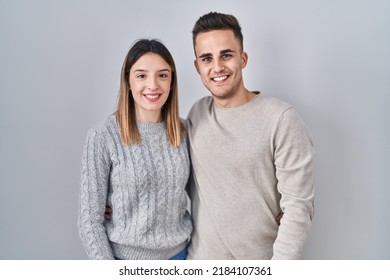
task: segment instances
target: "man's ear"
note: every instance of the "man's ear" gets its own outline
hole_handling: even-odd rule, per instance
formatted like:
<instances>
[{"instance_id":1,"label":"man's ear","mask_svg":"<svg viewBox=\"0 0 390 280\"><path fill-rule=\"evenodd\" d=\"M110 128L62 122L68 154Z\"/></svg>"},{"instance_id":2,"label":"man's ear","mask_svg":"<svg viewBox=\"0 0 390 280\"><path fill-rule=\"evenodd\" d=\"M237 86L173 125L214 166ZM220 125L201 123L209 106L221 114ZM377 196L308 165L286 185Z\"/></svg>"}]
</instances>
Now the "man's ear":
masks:
<instances>
[{"instance_id":1,"label":"man's ear","mask_svg":"<svg viewBox=\"0 0 390 280\"><path fill-rule=\"evenodd\" d=\"M200 74L199 69L198 63L196 58L194 61L194 65L198 74Z\"/></svg>"},{"instance_id":2,"label":"man's ear","mask_svg":"<svg viewBox=\"0 0 390 280\"><path fill-rule=\"evenodd\" d=\"M243 52L241 56L242 62L242 69L243 69L247 66L248 60L248 54L245 52Z\"/></svg>"}]
</instances>

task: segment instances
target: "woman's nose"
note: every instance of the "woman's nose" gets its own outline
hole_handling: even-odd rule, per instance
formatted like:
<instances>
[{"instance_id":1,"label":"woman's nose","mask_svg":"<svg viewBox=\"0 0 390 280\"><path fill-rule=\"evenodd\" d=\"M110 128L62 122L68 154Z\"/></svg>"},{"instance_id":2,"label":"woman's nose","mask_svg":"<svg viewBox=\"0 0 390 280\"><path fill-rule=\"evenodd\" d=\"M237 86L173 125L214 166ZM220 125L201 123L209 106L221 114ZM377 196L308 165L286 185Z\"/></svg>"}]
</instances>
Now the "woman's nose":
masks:
<instances>
[{"instance_id":1,"label":"woman's nose","mask_svg":"<svg viewBox=\"0 0 390 280\"><path fill-rule=\"evenodd\" d=\"M148 81L148 86L147 84L148 89L154 91L158 89L158 84L155 78L150 78Z\"/></svg>"}]
</instances>

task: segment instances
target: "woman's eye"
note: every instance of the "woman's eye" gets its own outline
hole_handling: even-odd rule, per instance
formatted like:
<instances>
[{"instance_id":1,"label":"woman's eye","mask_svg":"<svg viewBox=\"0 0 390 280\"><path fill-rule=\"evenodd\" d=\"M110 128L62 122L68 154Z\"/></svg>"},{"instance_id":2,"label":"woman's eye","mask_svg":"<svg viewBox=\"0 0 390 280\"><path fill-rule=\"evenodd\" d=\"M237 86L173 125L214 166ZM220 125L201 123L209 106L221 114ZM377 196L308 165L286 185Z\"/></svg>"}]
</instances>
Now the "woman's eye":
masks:
<instances>
[{"instance_id":1,"label":"woman's eye","mask_svg":"<svg viewBox=\"0 0 390 280\"><path fill-rule=\"evenodd\" d=\"M138 74L136 77L140 79L142 79L146 77L146 75L142 74Z\"/></svg>"},{"instance_id":2,"label":"woman's eye","mask_svg":"<svg viewBox=\"0 0 390 280\"><path fill-rule=\"evenodd\" d=\"M160 74L160 78L168 78L168 75L164 73L162 74Z\"/></svg>"}]
</instances>

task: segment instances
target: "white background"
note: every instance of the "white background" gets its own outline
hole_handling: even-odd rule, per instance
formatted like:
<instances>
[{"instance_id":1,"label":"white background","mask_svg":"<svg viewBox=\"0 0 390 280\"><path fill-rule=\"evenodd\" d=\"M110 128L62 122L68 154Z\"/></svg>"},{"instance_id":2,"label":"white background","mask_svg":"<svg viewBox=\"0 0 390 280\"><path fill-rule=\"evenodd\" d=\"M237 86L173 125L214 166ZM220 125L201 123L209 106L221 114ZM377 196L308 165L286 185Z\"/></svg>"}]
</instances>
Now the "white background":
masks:
<instances>
[{"instance_id":1,"label":"white background","mask_svg":"<svg viewBox=\"0 0 390 280\"><path fill-rule=\"evenodd\" d=\"M208 94L194 69L191 30L196 20L206 12L215 11L234 14L240 21L244 36L244 47L249 55L249 64L244 71L244 81L247 87L284 100L295 106L314 135L316 153L315 166L316 208L312 229L304 254L304 259L390 259L390 232L389 197L390 115L387 109L390 99L390 0L303 0L289 1L245 0L193 1L171 0L160 1L90 0L79 1L63 0L0 0L0 259L85 259L86 255L78 235L77 220L80 160L87 129L114 112L119 85L120 70L124 57L133 41L141 37L161 39L172 52L178 68L181 117L185 117L194 101Z\"/></svg>"}]
</instances>

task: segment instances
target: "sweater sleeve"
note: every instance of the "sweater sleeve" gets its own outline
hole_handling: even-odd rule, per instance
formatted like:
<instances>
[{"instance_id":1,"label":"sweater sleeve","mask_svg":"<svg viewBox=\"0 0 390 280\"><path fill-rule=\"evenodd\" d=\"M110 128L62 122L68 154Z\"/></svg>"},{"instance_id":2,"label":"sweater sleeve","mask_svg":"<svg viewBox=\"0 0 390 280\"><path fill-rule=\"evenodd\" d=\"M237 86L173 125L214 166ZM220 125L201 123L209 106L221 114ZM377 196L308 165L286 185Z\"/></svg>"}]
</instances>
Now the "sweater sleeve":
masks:
<instances>
[{"instance_id":1,"label":"sweater sleeve","mask_svg":"<svg viewBox=\"0 0 390 280\"><path fill-rule=\"evenodd\" d=\"M98 131L91 129L88 133L82 158L80 192L79 211L78 224L80 237L88 255L89 259L114 259L113 252L107 236L106 229L104 225L104 213L106 204L111 163L108 150L103 137Z\"/></svg>"},{"instance_id":2,"label":"sweater sleeve","mask_svg":"<svg viewBox=\"0 0 390 280\"><path fill-rule=\"evenodd\" d=\"M277 188L281 196L280 205L281 209L284 213L273 248L273 259L299 259L302 257L304 245L308 236L314 209L313 207L314 193L312 167L314 152L312 138L309 131L302 121L298 114L293 108L288 108L281 116L275 136L274 143L274 160L276 171L276 175L278 182Z\"/></svg>"}]
</instances>

